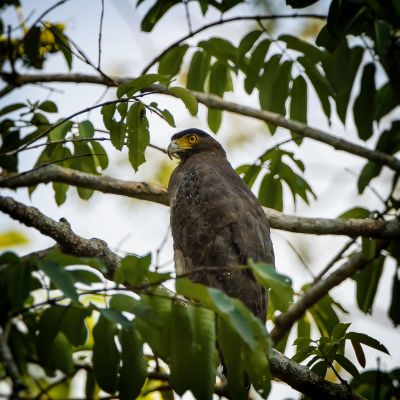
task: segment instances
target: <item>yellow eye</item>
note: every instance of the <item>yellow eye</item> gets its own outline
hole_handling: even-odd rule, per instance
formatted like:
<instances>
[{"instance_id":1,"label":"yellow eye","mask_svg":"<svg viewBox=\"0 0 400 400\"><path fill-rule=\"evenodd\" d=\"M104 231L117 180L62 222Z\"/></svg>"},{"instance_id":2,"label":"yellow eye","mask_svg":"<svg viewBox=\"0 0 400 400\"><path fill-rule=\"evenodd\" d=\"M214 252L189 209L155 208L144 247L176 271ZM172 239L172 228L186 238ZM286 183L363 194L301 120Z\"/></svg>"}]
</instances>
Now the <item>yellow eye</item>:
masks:
<instances>
[{"instance_id":1,"label":"yellow eye","mask_svg":"<svg viewBox=\"0 0 400 400\"><path fill-rule=\"evenodd\" d=\"M199 138L195 135L193 134L189 136L188 139L189 143L192 144L196 143L198 139Z\"/></svg>"}]
</instances>

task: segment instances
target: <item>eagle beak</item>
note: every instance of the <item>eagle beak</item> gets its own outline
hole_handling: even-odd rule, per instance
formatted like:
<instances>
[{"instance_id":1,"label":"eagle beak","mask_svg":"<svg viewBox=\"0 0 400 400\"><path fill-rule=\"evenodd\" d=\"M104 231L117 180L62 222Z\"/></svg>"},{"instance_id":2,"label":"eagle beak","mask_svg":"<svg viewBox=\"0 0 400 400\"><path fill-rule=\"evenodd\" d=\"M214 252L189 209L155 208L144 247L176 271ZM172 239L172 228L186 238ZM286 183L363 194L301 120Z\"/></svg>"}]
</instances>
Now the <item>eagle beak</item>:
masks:
<instances>
[{"instance_id":1,"label":"eagle beak","mask_svg":"<svg viewBox=\"0 0 400 400\"><path fill-rule=\"evenodd\" d=\"M172 160L173 158L173 156L177 158L179 157L176 154L180 149L176 142L175 141L171 141L167 149L167 153L170 159Z\"/></svg>"}]
</instances>

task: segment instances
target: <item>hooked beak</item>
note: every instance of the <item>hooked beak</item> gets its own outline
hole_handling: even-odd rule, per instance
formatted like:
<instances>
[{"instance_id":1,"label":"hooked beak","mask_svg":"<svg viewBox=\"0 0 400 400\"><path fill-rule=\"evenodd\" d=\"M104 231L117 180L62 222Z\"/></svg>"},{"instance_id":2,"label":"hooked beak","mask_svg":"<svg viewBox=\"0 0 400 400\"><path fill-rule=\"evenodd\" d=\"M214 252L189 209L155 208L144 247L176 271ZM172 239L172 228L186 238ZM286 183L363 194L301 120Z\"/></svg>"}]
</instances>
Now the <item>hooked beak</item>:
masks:
<instances>
[{"instance_id":1,"label":"hooked beak","mask_svg":"<svg viewBox=\"0 0 400 400\"><path fill-rule=\"evenodd\" d=\"M178 158L179 158L177 154L180 149L176 142L175 141L171 141L167 149L167 154L172 161L173 157Z\"/></svg>"}]
</instances>

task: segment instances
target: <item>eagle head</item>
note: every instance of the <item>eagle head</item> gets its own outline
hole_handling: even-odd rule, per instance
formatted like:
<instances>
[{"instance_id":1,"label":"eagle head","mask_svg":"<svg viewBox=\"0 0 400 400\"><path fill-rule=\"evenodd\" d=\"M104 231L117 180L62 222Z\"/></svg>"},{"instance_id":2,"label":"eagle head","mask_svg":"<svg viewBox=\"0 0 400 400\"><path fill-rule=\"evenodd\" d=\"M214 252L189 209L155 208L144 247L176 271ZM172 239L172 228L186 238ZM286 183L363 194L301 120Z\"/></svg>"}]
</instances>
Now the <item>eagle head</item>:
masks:
<instances>
[{"instance_id":1,"label":"eagle head","mask_svg":"<svg viewBox=\"0 0 400 400\"><path fill-rule=\"evenodd\" d=\"M166 152L170 158L175 157L183 161L190 157L191 155L202 152L214 152L222 154L225 158L226 154L221 145L210 135L200 129L190 128L177 133L172 136L171 141Z\"/></svg>"}]
</instances>

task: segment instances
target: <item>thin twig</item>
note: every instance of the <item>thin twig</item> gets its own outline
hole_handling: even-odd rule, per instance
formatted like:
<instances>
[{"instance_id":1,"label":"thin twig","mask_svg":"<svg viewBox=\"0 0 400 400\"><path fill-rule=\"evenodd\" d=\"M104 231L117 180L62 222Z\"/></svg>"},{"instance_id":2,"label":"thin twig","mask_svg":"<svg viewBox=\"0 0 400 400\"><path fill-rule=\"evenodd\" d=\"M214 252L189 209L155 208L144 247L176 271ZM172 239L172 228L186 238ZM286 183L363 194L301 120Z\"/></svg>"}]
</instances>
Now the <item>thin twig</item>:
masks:
<instances>
[{"instance_id":1,"label":"thin twig","mask_svg":"<svg viewBox=\"0 0 400 400\"><path fill-rule=\"evenodd\" d=\"M56 8L70 0L61 0L47 9L32 23L32 27L33 27L39 23L44 17Z\"/></svg>"},{"instance_id":2,"label":"thin twig","mask_svg":"<svg viewBox=\"0 0 400 400\"><path fill-rule=\"evenodd\" d=\"M101 9L100 22L98 40L98 69L101 69L101 55L102 47L101 49L102 33L103 26L104 10L104 0L101 0Z\"/></svg>"},{"instance_id":3,"label":"thin twig","mask_svg":"<svg viewBox=\"0 0 400 400\"><path fill-rule=\"evenodd\" d=\"M247 16L240 16L223 19L222 18L217 21L208 24L201 27L196 30L189 33L173 43L164 50L158 55L142 70L141 75L146 74L149 69L154 65L169 51L183 42L192 37L210 28L227 23L236 21L263 20L281 19L296 18L308 18L321 19L325 20L327 16L316 14L283 14L281 15L269 15Z\"/></svg>"},{"instance_id":4,"label":"thin twig","mask_svg":"<svg viewBox=\"0 0 400 400\"><path fill-rule=\"evenodd\" d=\"M327 272L342 258L344 253L356 242L357 238L353 238L344 245L339 251L325 267L314 279L313 285L320 281Z\"/></svg>"},{"instance_id":5,"label":"thin twig","mask_svg":"<svg viewBox=\"0 0 400 400\"><path fill-rule=\"evenodd\" d=\"M192 29L191 19L189 9L188 0L183 0L183 4L184 4L186 20L188 25L189 34L193 34Z\"/></svg>"}]
</instances>

